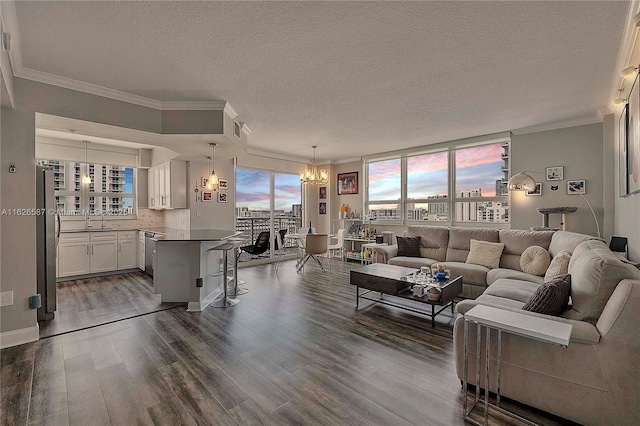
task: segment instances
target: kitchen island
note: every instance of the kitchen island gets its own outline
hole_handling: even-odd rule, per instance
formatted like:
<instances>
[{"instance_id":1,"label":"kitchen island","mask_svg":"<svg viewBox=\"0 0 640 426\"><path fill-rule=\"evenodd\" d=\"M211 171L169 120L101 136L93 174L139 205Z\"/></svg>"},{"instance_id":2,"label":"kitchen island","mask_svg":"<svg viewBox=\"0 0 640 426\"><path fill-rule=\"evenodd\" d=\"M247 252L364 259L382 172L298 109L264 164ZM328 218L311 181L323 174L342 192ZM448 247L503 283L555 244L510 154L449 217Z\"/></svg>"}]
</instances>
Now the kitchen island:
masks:
<instances>
[{"instance_id":1,"label":"kitchen island","mask_svg":"<svg viewBox=\"0 0 640 426\"><path fill-rule=\"evenodd\" d=\"M222 266L223 252L214 248L224 244L231 238L242 234L232 230L202 229L186 230L180 229L164 228L151 239L155 242L155 253L153 257L154 283L154 292L161 295L161 302L184 302L188 303L187 311L199 312L204 309L222 293L225 285Z\"/></svg>"}]
</instances>

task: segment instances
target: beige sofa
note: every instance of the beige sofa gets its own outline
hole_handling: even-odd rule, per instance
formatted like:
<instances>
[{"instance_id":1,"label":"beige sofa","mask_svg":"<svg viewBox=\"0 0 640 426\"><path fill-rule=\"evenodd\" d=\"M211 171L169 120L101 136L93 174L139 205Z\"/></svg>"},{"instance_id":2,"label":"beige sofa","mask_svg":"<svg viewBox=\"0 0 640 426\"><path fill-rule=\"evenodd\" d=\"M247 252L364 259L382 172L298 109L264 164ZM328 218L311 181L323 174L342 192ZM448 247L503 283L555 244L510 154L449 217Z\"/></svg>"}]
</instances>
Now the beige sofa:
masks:
<instances>
[{"instance_id":1,"label":"beige sofa","mask_svg":"<svg viewBox=\"0 0 640 426\"><path fill-rule=\"evenodd\" d=\"M597 425L608 424L625 425L640 424L640 410L638 384L640 380L640 271L624 263L609 250L605 242L593 237L564 231L546 232L428 227L409 227L407 235L420 235L421 258L404 258L396 256L398 247L388 247L385 251L388 263L415 267L443 260L453 272L462 274L467 294L478 298L463 300L455 306L459 314L454 324L454 344L458 379L463 379L463 346L464 314L475 305L481 304L568 323L573 326L569 347L564 348L505 333L502 338L501 395L579 423ZM523 273L519 267L519 257L530 244L546 247L552 257L564 250L572 254L568 271L571 275L571 305L559 318L525 311L521 308L543 282L544 278ZM479 269L464 263L470 238L506 243L498 269ZM471 324L469 336L470 357L475 359L476 329ZM491 352L492 374L496 371L497 338L493 335ZM469 376L471 384L475 384L475 362L470 362ZM495 393L495 377L491 376L489 387ZM483 356L481 369L487 364ZM480 385L485 386L483 376Z\"/></svg>"}]
</instances>

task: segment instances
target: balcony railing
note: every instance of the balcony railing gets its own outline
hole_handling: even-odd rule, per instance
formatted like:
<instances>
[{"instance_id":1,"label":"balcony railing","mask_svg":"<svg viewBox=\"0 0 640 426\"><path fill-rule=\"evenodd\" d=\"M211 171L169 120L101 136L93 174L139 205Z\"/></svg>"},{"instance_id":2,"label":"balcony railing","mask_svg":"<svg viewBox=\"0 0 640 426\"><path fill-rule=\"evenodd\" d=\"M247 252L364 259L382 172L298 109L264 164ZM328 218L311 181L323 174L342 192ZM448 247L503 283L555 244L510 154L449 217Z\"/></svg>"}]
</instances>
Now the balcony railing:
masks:
<instances>
[{"instance_id":1,"label":"balcony railing","mask_svg":"<svg viewBox=\"0 0 640 426\"><path fill-rule=\"evenodd\" d=\"M270 230L270 218L241 217L236 217L236 231L244 233L252 243L255 242L260 232ZM276 232L282 229L287 229L287 234L296 233L302 225L302 219L299 217L274 217L274 228ZM282 241L286 248L293 245L287 241Z\"/></svg>"}]
</instances>

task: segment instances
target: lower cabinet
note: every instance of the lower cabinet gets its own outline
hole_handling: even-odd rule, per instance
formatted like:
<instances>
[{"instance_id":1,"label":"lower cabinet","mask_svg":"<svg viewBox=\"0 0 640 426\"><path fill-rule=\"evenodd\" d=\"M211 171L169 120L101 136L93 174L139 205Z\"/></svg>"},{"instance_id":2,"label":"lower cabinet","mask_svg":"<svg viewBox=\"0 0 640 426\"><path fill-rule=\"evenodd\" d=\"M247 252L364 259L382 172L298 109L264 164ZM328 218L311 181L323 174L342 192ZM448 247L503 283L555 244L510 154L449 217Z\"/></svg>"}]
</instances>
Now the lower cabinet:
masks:
<instances>
[{"instance_id":1,"label":"lower cabinet","mask_svg":"<svg viewBox=\"0 0 640 426\"><path fill-rule=\"evenodd\" d=\"M143 232L139 232L138 241L138 268L143 271L145 271L145 257L146 253L145 242L145 236Z\"/></svg>"},{"instance_id":2,"label":"lower cabinet","mask_svg":"<svg viewBox=\"0 0 640 426\"><path fill-rule=\"evenodd\" d=\"M136 243L137 231L121 231L119 232L97 232L65 233L61 234L58 249L58 264L57 277L65 277L137 268L137 256Z\"/></svg>"}]
</instances>

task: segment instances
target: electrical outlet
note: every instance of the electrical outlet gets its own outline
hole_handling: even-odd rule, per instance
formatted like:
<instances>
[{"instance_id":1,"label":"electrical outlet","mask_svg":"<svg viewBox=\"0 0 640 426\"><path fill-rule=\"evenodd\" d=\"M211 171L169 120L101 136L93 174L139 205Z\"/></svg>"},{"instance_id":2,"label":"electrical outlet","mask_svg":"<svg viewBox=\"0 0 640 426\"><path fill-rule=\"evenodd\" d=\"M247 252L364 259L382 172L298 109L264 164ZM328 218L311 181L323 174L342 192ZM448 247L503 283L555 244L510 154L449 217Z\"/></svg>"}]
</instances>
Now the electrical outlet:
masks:
<instances>
[{"instance_id":1,"label":"electrical outlet","mask_svg":"<svg viewBox=\"0 0 640 426\"><path fill-rule=\"evenodd\" d=\"M5 306L9 306L13 305L13 291L6 291L1 293L0 294L0 307Z\"/></svg>"},{"instance_id":2,"label":"electrical outlet","mask_svg":"<svg viewBox=\"0 0 640 426\"><path fill-rule=\"evenodd\" d=\"M198 209L196 212L196 217L199 217L197 218L201 217L201 213Z\"/></svg>"}]
</instances>

